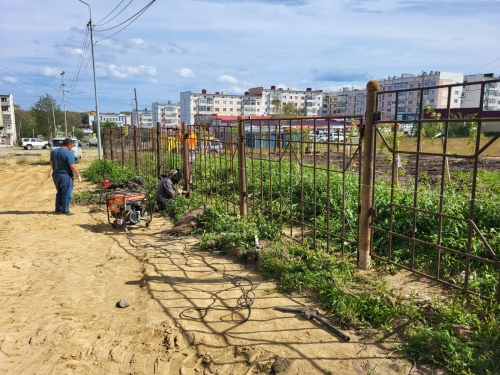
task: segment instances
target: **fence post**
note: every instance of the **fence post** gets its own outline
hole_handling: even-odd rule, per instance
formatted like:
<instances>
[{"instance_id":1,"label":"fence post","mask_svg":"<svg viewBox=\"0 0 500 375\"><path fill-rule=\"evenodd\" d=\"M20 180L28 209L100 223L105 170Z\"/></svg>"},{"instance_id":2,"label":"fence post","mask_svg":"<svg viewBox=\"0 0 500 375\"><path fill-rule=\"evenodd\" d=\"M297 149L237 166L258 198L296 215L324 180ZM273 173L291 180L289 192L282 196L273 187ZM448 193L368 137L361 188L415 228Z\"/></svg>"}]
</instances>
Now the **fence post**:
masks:
<instances>
[{"instance_id":1,"label":"fence post","mask_svg":"<svg viewBox=\"0 0 500 375\"><path fill-rule=\"evenodd\" d=\"M189 138L188 130L186 121L181 123L182 143L182 148L183 172L182 170L184 184L183 189L187 192L187 196L189 197L190 189L190 174L189 155L189 151L188 136Z\"/></svg>"},{"instance_id":2,"label":"fence post","mask_svg":"<svg viewBox=\"0 0 500 375\"><path fill-rule=\"evenodd\" d=\"M358 268L364 270L369 270L371 259L370 253L372 244L372 231L370 227L371 221L373 217L373 177L374 163L375 131L375 115L377 111L377 103L378 93L380 90L380 86L379 82L375 80L371 80L367 85L366 118L364 129L364 148L362 158L361 198L360 201L358 237Z\"/></svg>"},{"instance_id":3,"label":"fence post","mask_svg":"<svg viewBox=\"0 0 500 375\"><path fill-rule=\"evenodd\" d=\"M135 159L134 163L134 167L137 172L138 168L138 144L139 130L137 126L135 126L134 129L134 159Z\"/></svg>"},{"instance_id":4,"label":"fence post","mask_svg":"<svg viewBox=\"0 0 500 375\"><path fill-rule=\"evenodd\" d=\"M244 119L241 115L238 118L238 174L239 182L240 204L240 214L242 217L246 217L248 213L247 200L246 169L246 163L245 140L245 130Z\"/></svg>"},{"instance_id":5,"label":"fence post","mask_svg":"<svg viewBox=\"0 0 500 375\"><path fill-rule=\"evenodd\" d=\"M121 152L121 159L122 169L125 169L125 141L124 130L123 126L121 127L120 128L120 134Z\"/></svg>"},{"instance_id":6,"label":"fence post","mask_svg":"<svg viewBox=\"0 0 500 375\"><path fill-rule=\"evenodd\" d=\"M162 172L162 160L161 141L161 123L157 122L156 136L157 136L156 142L157 142L156 146L157 154L157 174L160 179Z\"/></svg>"},{"instance_id":7,"label":"fence post","mask_svg":"<svg viewBox=\"0 0 500 375\"><path fill-rule=\"evenodd\" d=\"M115 161L115 156L116 158L115 151L113 135L113 131L112 127L109 127L109 134L110 150L111 160L114 161Z\"/></svg>"},{"instance_id":8,"label":"fence post","mask_svg":"<svg viewBox=\"0 0 500 375\"><path fill-rule=\"evenodd\" d=\"M106 134L105 129L101 129L101 134L103 157L104 159L108 160L107 149L108 149L106 143Z\"/></svg>"}]
</instances>

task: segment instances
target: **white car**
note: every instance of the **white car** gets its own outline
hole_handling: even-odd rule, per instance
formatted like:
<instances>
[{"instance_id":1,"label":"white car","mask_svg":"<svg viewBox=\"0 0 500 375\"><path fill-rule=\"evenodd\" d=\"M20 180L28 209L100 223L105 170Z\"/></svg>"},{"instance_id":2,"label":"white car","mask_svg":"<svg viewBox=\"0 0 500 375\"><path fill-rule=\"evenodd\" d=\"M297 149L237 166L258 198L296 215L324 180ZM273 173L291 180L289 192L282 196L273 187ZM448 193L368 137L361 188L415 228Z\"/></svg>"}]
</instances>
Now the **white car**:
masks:
<instances>
[{"instance_id":1,"label":"white car","mask_svg":"<svg viewBox=\"0 0 500 375\"><path fill-rule=\"evenodd\" d=\"M82 146L79 140L75 138L70 138L74 141L74 145L71 151L73 154L75 158L75 163L77 163L81 160L82 152ZM52 144L51 148L52 150L60 147L65 138L61 137L62 138L55 138L53 139L51 144Z\"/></svg>"},{"instance_id":2,"label":"white car","mask_svg":"<svg viewBox=\"0 0 500 375\"><path fill-rule=\"evenodd\" d=\"M339 134L335 133L332 133L329 138L330 142L332 142L339 143L344 142L345 139L344 134L340 133Z\"/></svg>"},{"instance_id":3,"label":"white car","mask_svg":"<svg viewBox=\"0 0 500 375\"><path fill-rule=\"evenodd\" d=\"M20 146L27 150L30 150L34 148L41 148L45 149L49 147L49 143L48 141L44 141L38 138L22 138L20 141Z\"/></svg>"}]
</instances>

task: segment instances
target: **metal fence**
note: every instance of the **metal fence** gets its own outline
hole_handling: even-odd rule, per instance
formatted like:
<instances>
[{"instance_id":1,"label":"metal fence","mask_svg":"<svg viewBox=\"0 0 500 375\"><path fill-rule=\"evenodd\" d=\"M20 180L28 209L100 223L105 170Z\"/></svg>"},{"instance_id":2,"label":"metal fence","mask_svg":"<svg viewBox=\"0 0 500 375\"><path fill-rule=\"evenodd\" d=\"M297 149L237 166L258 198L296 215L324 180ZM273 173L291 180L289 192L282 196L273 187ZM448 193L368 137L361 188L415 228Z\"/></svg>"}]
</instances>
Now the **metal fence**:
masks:
<instances>
[{"instance_id":1,"label":"metal fence","mask_svg":"<svg viewBox=\"0 0 500 375\"><path fill-rule=\"evenodd\" d=\"M282 225L284 233L297 242L335 252L358 254L358 267L368 269L372 257L430 278L454 288L481 296L494 296L500 301L500 262L497 255L500 244L500 212L497 199L500 190L493 192L482 187L481 171L487 163L489 170L500 172L500 163L484 157L496 142L500 133L494 133L495 126L500 125L500 119L483 110L488 82L431 87L446 93L441 98L440 109L430 110L425 105L427 87L379 92L378 81L368 83L366 117L241 118L232 126L182 125L181 131L132 128L130 134L125 134L122 129L104 130L103 135L104 157L133 167L140 174L154 177L174 168L183 171L184 190L198 194L205 202L222 204L227 211L244 216L251 214ZM451 92L473 84L480 86L480 108L475 112L454 110ZM413 118L402 116L401 105L410 93L419 103L419 113ZM384 117L381 104L383 95L395 97L392 119ZM469 139L470 143L465 147L463 139ZM462 179L458 184L452 177Z\"/></svg>"},{"instance_id":2,"label":"metal fence","mask_svg":"<svg viewBox=\"0 0 500 375\"><path fill-rule=\"evenodd\" d=\"M132 128L130 134L124 133L123 129L104 129L103 134L103 153L105 158L134 167L141 175L158 176L173 168L181 170L184 176L184 189L199 194L207 202L222 201L227 210L245 216L250 213L281 224L285 233L299 243L309 242L314 246L324 246L325 250L338 249L344 254L346 246L352 251L356 249L358 230L357 215L358 207L361 143L357 127L362 124L362 116L351 117L339 117L240 119L237 126L210 127L184 124L180 132L169 130Z\"/></svg>"},{"instance_id":3,"label":"metal fence","mask_svg":"<svg viewBox=\"0 0 500 375\"><path fill-rule=\"evenodd\" d=\"M374 138L372 183L374 208L371 225L373 232L372 256L465 292L478 295L495 295L500 302L500 272L498 231L500 227L498 194L482 186L481 170L500 172L498 160L484 157L495 153L492 149L500 134L500 118L493 112L486 111L487 105L485 98L490 85L500 81L466 83L377 92L379 110L374 123L376 132ZM478 109L459 109L459 104L452 102L453 94L471 89L473 84L478 94ZM404 105L411 98L420 102L416 118L406 118ZM385 117L381 103L389 100L395 101L396 121ZM439 93L438 109L431 109L425 104L431 96L429 90ZM387 152L385 157L379 154L380 149ZM408 136L415 140L409 144Z\"/></svg>"}]
</instances>

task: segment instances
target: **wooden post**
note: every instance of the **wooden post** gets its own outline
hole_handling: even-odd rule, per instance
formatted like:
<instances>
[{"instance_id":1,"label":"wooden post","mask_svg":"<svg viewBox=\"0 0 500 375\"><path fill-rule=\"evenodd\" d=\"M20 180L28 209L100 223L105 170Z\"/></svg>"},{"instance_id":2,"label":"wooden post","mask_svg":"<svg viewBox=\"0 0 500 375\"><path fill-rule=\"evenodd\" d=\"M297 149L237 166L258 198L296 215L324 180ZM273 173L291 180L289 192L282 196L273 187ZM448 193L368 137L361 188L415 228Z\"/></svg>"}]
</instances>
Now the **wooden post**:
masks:
<instances>
[{"instance_id":1,"label":"wooden post","mask_svg":"<svg viewBox=\"0 0 500 375\"><path fill-rule=\"evenodd\" d=\"M120 134L121 152L121 159L122 169L125 169L125 141L124 130L122 126L120 129Z\"/></svg>"},{"instance_id":2,"label":"wooden post","mask_svg":"<svg viewBox=\"0 0 500 375\"><path fill-rule=\"evenodd\" d=\"M369 270L371 259L370 253L372 244L372 231L370 227L374 212L373 209L373 187L374 165L375 129L375 115L377 111L377 95L380 90L380 85L378 81L372 79L367 85L366 119L364 129L364 148L362 160L361 196L360 207L358 235L358 268L364 270Z\"/></svg>"},{"instance_id":3,"label":"wooden post","mask_svg":"<svg viewBox=\"0 0 500 375\"><path fill-rule=\"evenodd\" d=\"M114 161L116 157L115 152L114 142L113 135L113 131L112 127L109 127L109 134L110 150L111 160Z\"/></svg>"},{"instance_id":4,"label":"wooden post","mask_svg":"<svg viewBox=\"0 0 500 375\"><path fill-rule=\"evenodd\" d=\"M244 120L242 116L239 116L238 121L238 174L239 182L240 204L240 215L243 217L247 217L248 212L247 201L246 169L246 162L245 139L245 131Z\"/></svg>"},{"instance_id":5,"label":"wooden post","mask_svg":"<svg viewBox=\"0 0 500 375\"><path fill-rule=\"evenodd\" d=\"M157 174L160 179L162 172L162 161L161 140L161 123L157 121L156 137L157 137L156 141L157 161Z\"/></svg>"},{"instance_id":6,"label":"wooden post","mask_svg":"<svg viewBox=\"0 0 500 375\"><path fill-rule=\"evenodd\" d=\"M182 151L183 169L182 174L183 172L184 189L187 193L188 198L189 197L190 189L190 174L189 155L189 151L188 136L189 138L187 123L182 121L181 125L182 143Z\"/></svg>"},{"instance_id":7,"label":"wooden post","mask_svg":"<svg viewBox=\"0 0 500 375\"><path fill-rule=\"evenodd\" d=\"M103 158L107 160L108 158L108 154L107 156L108 149L106 145L105 129L101 129L101 136L102 144L103 154Z\"/></svg>"},{"instance_id":8,"label":"wooden post","mask_svg":"<svg viewBox=\"0 0 500 375\"><path fill-rule=\"evenodd\" d=\"M137 126L135 127L134 128L134 167L137 172L138 169L138 146L139 130Z\"/></svg>"}]
</instances>

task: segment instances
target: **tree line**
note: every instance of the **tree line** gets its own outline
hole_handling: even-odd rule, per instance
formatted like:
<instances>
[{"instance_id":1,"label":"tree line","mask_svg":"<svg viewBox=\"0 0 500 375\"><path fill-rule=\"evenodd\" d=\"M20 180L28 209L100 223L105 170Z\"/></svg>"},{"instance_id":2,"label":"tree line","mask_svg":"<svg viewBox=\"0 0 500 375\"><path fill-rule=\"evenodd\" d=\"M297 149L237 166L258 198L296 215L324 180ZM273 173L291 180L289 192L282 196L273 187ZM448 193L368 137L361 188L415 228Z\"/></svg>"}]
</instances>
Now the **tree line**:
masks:
<instances>
[{"instance_id":1,"label":"tree line","mask_svg":"<svg viewBox=\"0 0 500 375\"><path fill-rule=\"evenodd\" d=\"M19 105L14 105L16 126L18 138L34 137L40 137L46 139L54 138L57 131L57 126L60 125L60 131L64 132L64 112L60 107L56 100L49 93L43 96L27 110L22 109ZM72 133L74 126L75 130L74 136L81 139L85 136L81 128L88 125L88 116L86 112L66 111L66 120L68 133Z\"/></svg>"}]
</instances>

